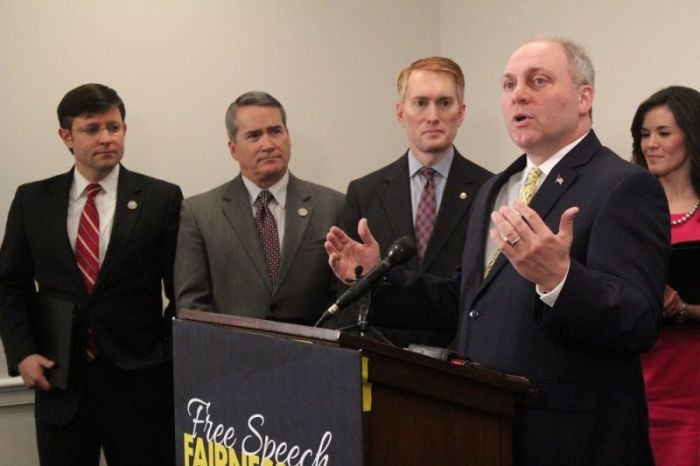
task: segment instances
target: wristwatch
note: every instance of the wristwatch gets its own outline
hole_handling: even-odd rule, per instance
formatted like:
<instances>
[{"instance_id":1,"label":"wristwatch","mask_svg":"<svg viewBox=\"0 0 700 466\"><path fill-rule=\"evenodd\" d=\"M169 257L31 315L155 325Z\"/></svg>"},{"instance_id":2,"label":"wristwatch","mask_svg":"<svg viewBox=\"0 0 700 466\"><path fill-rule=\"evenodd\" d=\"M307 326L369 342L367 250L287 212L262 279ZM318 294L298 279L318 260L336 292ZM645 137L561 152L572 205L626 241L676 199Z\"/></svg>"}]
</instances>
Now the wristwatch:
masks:
<instances>
[{"instance_id":1,"label":"wristwatch","mask_svg":"<svg viewBox=\"0 0 700 466\"><path fill-rule=\"evenodd\" d=\"M688 318L688 308L687 303L683 302L682 303L682 308L680 312L674 317L674 321L678 323L684 323Z\"/></svg>"}]
</instances>

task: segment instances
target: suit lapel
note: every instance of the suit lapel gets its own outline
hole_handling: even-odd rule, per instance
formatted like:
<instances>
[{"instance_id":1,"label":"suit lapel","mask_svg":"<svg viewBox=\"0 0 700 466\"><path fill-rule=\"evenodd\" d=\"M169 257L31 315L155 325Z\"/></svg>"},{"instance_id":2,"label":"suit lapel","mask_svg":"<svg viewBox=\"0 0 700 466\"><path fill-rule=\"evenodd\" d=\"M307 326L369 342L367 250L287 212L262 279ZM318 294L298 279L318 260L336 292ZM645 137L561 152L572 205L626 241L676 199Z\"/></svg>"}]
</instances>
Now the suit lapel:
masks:
<instances>
[{"instance_id":1,"label":"suit lapel","mask_svg":"<svg viewBox=\"0 0 700 466\"><path fill-rule=\"evenodd\" d=\"M277 289L280 288L291 269L293 263L300 247L303 242L304 236L313 216L314 206L314 201L308 188L305 183L294 176L290 173L289 181L287 189L286 207L284 231L284 242L281 253L281 261L279 275L277 282Z\"/></svg>"},{"instance_id":2,"label":"suit lapel","mask_svg":"<svg viewBox=\"0 0 700 466\"><path fill-rule=\"evenodd\" d=\"M559 218L553 218L548 220L547 216L562 196L574 182L578 175L576 168L589 162L594 153L602 146L592 129L589 134L562 159L558 164L554 166L542 185L533 198L530 207L538 213L545 221L552 230L557 229L559 224Z\"/></svg>"},{"instance_id":3,"label":"suit lapel","mask_svg":"<svg viewBox=\"0 0 700 466\"><path fill-rule=\"evenodd\" d=\"M261 279L265 282L268 288L272 293L272 284L267 271L267 267L263 250L255 226L249 194L241 178L240 174L229 183L222 199L222 210L225 217L239 239L240 247L246 252L258 273Z\"/></svg>"},{"instance_id":4,"label":"suit lapel","mask_svg":"<svg viewBox=\"0 0 700 466\"><path fill-rule=\"evenodd\" d=\"M464 213L470 203L469 196L473 194L472 186L475 182L462 156L455 150L453 161L451 165L437 218L436 219L433 234L430 240L423 260L420 267L421 270L427 270L437 256L439 252L463 219Z\"/></svg>"},{"instance_id":5,"label":"suit lapel","mask_svg":"<svg viewBox=\"0 0 700 466\"><path fill-rule=\"evenodd\" d=\"M78 268L67 230L67 223L68 205L73 176L73 168L65 174L58 177L55 182L47 190L47 196L39 205L43 206L46 229L42 234L46 241L52 243L52 250L57 254L60 262L66 265L66 269L71 277L77 289L87 293Z\"/></svg>"},{"instance_id":6,"label":"suit lapel","mask_svg":"<svg viewBox=\"0 0 700 466\"><path fill-rule=\"evenodd\" d=\"M601 145L592 129L588 135L554 166L532 200L530 206L554 232L558 227L560 218L548 218L548 214L557 203L561 197L573 184L578 175L575 168L588 162ZM494 193L492 193L495 198L501 185L506 182L511 175L525 168L525 155L523 155L503 174L508 176L498 182ZM483 284L487 285L507 262L507 258L501 253Z\"/></svg>"},{"instance_id":7,"label":"suit lapel","mask_svg":"<svg viewBox=\"0 0 700 466\"><path fill-rule=\"evenodd\" d=\"M384 211L387 222L391 231L391 237L397 239L402 236L407 232L410 237L415 238L415 233L411 202L410 180L408 166L408 156L406 152L402 158L395 164L392 170L388 171L382 181L383 185L378 191L379 198ZM418 266L417 257L415 256L408 261L410 269L417 270ZM388 251L381 251L382 256Z\"/></svg>"},{"instance_id":8,"label":"suit lapel","mask_svg":"<svg viewBox=\"0 0 700 466\"><path fill-rule=\"evenodd\" d=\"M487 242L490 241L489 234L490 216L495 207L494 204L501 189L508 181L512 175L525 169L526 165L526 156L523 154L503 172L499 175L490 192L488 200L485 205L485 209L482 213L482 227L480 240L477 244L481 245L480 249L483 260L480 261L481 267L479 272L482 276L485 268L488 263L492 258L483 256ZM507 259L503 254L499 254L497 259L487 276L482 283L482 288L487 285L498 272L506 263Z\"/></svg>"},{"instance_id":9,"label":"suit lapel","mask_svg":"<svg viewBox=\"0 0 700 466\"><path fill-rule=\"evenodd\" d=\"M116 204L111 234L107 251L96 282L94 293L98 291L102 283L108 279L110 273L128 242L142 212L147 206L148 199L144 199L142 191L143 187L133 175L133 174L121 165L118 179Z\"/></svg>"}]
</instances>

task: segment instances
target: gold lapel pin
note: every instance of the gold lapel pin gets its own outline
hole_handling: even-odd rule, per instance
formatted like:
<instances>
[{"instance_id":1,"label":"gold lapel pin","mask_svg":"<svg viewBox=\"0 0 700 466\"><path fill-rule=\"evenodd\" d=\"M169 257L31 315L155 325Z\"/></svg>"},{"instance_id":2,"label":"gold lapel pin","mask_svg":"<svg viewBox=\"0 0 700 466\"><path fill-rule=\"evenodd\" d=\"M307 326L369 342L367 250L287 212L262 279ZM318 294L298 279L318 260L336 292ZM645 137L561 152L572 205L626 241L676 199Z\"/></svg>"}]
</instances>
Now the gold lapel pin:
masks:
<instances>
[{"instance_id":1,"label":"gold lapel pin","mask_svg":"<svg viewBox=\"0 0 700 466\"><path fill-rule=\"evenodd\" d=\"M133 210L135 210L138 206L138 205L137 201L133 200L130 200L127 204L128 209Z\"/></svg>"},{"instance_id":2,"label":"gold lapel pin","mask_svg":"<svg viewBox=\"0 0 700 466\"><path fill-rule=\"evenodd\" d=\"M461 192L459 195L459 199L462 200L463 200L467 199L468 195L466 192Z\"/></svg>"},{"instance_id":3,"label":"gold lapel pin","mask_svg":"<svg viewBox=\"0 0 700 466\"><path fill-rule=\"evenodd\" d=\"M558 175L555 181L558 185L562 185L564 181L564 180L561 175Z\"/></svg>"},{"instance_id":4,"label":"gold lapel pin","mask_svg":"<svg viewBox=\"0 0 700 466\"><path fill-rule=\"evenodd\" d=\"M303 217L307 216L309 212L308 211L307 209L302 207L303 208L299 208L298 211L297 210L299 216Z\"/></svg>"}]
</instances>

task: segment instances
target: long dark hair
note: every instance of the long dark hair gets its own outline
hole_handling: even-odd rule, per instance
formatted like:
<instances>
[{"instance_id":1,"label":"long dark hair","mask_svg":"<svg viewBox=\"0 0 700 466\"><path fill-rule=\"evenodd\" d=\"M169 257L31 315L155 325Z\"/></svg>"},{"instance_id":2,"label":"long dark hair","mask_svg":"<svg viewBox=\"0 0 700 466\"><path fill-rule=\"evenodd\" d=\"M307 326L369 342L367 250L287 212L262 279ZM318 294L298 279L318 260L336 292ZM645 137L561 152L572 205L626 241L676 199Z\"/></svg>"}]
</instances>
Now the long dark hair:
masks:
<instances>
[{"instance_id":1,"label":"long dark hair","mask_svg":"<svg viewBox=\"0 0 700 466\"><path fill-rule=\"evenodd\" d=\"M648 168L641 146L641 129L645 115L652 109L661 106L668 106L674 116L678 126L684 134L686 155L690 159L691 169L691 183L696 194L700 196L700 93L694 89L682 86L671 86L660 90L641 103L636 112L630 128L633 140L633 161L643 167Z\"/></svg>"}]
</instances>

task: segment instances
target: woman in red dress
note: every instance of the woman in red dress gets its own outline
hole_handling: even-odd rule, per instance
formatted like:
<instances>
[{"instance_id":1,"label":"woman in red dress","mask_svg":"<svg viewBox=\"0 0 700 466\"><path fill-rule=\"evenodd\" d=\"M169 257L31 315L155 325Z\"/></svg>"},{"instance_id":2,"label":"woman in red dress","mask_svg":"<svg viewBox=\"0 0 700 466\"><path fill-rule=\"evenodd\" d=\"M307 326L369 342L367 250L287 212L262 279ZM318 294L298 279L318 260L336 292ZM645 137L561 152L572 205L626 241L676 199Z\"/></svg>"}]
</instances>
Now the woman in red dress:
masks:
<instances>
[{"instance_id":1,"label":"woman in red dress","mask_svg":"<svg viewBox=\"0 0 700 466\"><path fill-rule=\"evenodd\" d=\"M642 361L649 412L650 438L657 466L675 466L700 465L700 304L667 285L664 300L664 322L657 342L651 350L642 357ZM633 160L658 177L666 193L671 214L671 238L673 244L700 240L700 93L687 87L673 86L658 91L641 104L636 113L631 128L633 139ZM691 273L700 278L700 270Z\"/></svg>"}]
</instances>

